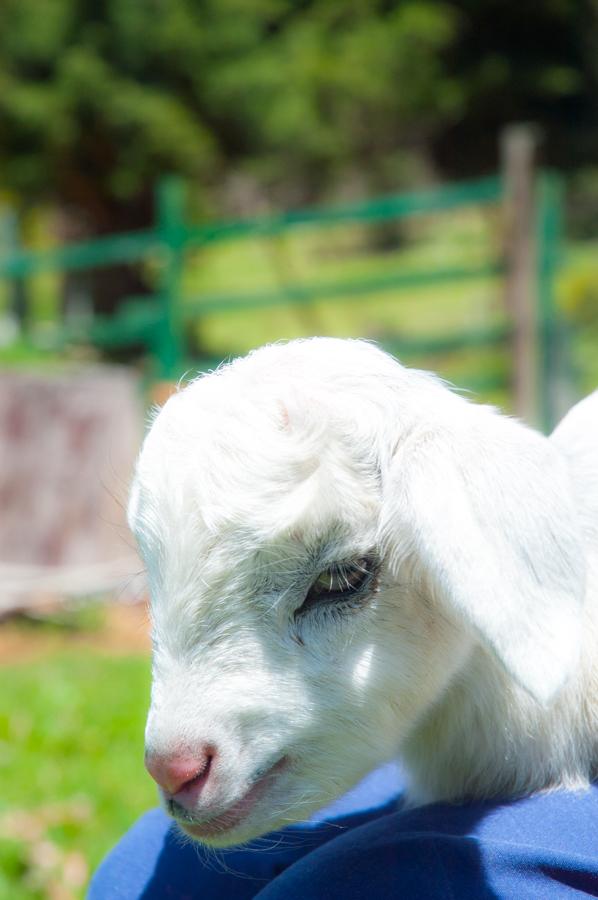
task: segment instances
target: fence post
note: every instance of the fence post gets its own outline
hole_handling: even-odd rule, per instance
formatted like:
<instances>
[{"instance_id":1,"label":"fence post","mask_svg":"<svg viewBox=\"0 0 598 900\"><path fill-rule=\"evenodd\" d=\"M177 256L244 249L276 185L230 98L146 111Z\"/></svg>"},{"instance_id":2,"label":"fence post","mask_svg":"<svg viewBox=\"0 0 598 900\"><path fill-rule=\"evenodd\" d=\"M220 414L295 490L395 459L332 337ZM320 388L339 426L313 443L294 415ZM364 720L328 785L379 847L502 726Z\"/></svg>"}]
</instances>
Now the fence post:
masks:
<instances>
[{"instance_id":1,"label":"fence post","mask_svg":"<svg viewBox=\"0 0 598 900\"><path fill-rule=\"evenodd\" d=\"M553 172L544 172L539 176L536 230L537 236L537 272L539 303L539 341L540 408L542 425L547 432L555 425L558 419L569 407L572 401L571 383L568 377L565 340L566 336L555 304L555 288L556 274L560 261L562 218L562 204L563 184L560 176Z\"/></svg>"},{"instance_id":2,"label":"fence post","mask_svg":"<svg viewBox=\"0 0 598 900\"><path fill-rule=\"evenodd\" d=\"M12 208L0 209L0 254L9 256L16 253L21 249L20 226L18 215ZM24 278L15 278L10 280L9 309L21 337L26 334L29 326L26 284Z\"/></svg>"},{"instance_id":3,"label":"fence post","mask_svg":"<svg viewBox=\"0 0 598 900\"><path fill-rule=\"evenodd\" d=\"M159 365L159 378L164 379L172 379L181 374L182 364L184 354L182 325L180 311L181 284L184 256L186 230L185 225L185 209L186 193L184 181L176 176L167 176L158 183L156 198L157 216L157 232L165 257L159 280L159 296L163 311L163 315L157 336L156 347Z\"/></svg>"},{"instance_id":4,"label":"fence post","mask_svg":"<svg viewBox=\"0 0 598 900\"><path fill-rule=\"evenodd\" d=\"M539 389L538 304L534 184L534 158L537 139L535 129L528 125L516 124L507 127L501 137L501 152L504 184L506 233L505 238L505 305L512 324L512 349L514 408L517 415L531 423L537 423L540 416Z\"/></svg>"}]
</instances>

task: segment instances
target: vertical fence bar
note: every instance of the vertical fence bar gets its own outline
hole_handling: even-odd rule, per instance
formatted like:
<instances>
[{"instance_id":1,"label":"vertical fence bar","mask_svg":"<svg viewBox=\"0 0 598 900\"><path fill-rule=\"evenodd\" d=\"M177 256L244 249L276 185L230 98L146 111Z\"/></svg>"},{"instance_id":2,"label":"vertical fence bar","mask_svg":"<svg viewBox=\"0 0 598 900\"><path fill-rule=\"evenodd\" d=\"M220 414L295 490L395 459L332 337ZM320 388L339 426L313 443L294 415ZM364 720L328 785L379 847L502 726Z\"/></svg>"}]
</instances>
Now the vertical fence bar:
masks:
<instances>
[{"instance_id":1,"label":"vertical fence bar","mask_svg":"<svg viewBox=\"0 0 598 900\"><path fill-rule=\"evenodd\" d=\"M159 284L159 296L163 311L163 319L156 337L156 349L159 367L159 377L163 379L172 379L180 375L184 353L182 322L180 312L181 285L184 257L186 229L185 220L186 191L183 180L175 176L169 176L161 180L158 186L156 200L158 237L166 257L163 263Z\"/></svg>"},{"instance_id":2,"label":"vertical fence bar","mask_svg":"<svg viewBox=\"0 0 598 900\"><path fill-rule=\"evenodd\" d=\"M26 335L29 323L26 283L24 278L12 278L9 283L9 309L21 337ZM19 217L14 209L0 209L0 255L9 256L16 253L21 249L20 228Z\"/></svg>"},{"instance_id":3,"label":"vertical fence bar","mask_svg":"<svg viewBox=\"0 0 598 900\"><path fill-rule=\"evenodd\" d=\"M534 213L535 207L534 160L537 142L535 130L528 125L519 124L506 127L501 138L501 151L504 187L505 233L505 307L511 323L511 378L515 413L530 423L536 424L541 417L539 394L542 388L539 382L538 311L538 295Z\"/></svg>"},{"instance_id":4,"label":"vertical fence bar","mask_svg":"<svg viewBox=\"0 0 598 900\"><path fill-rule=\"evenodd\" d=\"M564 370L565 336L560 324L555 298L556 275L560 260L562 217L562 200L563 188L562 179L555 173L544 172L538 177L537 192L537 208L536 237L538 250L537 257L537 270L539 305L539 318L538 327L540 348L539 361L539 372L541 419L544 429L548 432L555 424L568 401L562 396L566 389L565 382L568 376Z\"/></svg>"}]
</instances>

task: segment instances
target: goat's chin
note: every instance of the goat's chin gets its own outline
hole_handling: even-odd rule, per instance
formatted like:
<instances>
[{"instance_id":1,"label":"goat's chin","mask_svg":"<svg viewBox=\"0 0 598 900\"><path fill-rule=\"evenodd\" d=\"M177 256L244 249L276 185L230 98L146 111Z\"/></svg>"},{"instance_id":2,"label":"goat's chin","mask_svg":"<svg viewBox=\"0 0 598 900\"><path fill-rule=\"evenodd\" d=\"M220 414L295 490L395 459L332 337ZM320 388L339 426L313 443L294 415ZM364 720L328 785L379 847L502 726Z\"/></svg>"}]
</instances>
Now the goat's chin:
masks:
<instances>
[{"instance_id":1,"label":"goat's chin","mask_svg":"<svg viewBox=\"0 0 598 900\"><path fill-rule=\"evenodd\" d=\"M223 848L245 844L301 820L305 816L298 812L294 818L291 811L286 810L284 815L273 816L265 801L263 809L256 809L242 819L230 824L225 821L195 825L178 821L177 823L186 836L202 844L215 848Z\"/></svg>"},{"instance_id":2,"label":"goat's chin","mask_svg":"<svg viewBox=\"0 0 598 900\"><path fill-rule=\"evenodd\" d=\"M338 796L339 791L331 792L322 791L300 779L282 777L279 783L270 783L251 804L235 806L214 819L196 823L177 820L177 824L189 838L211 847L222 848L244 844L297 823L306 821L315 812Z\"/></svg>"},{"instance_id":3,"label":"goat's chin","mask_svg":"<svg viewBox=\"0 0 598 900\"><path fill-rule=\"evenodd\" d=\"M186 835L194 840L215 848L240 845L306 817L305 803L293 803L296 787L291 779L285 777L286 760L282 760L266 777L257 781L250 790L235 803L216 816L204 820L193 821L177 820L177 824Z\"/></svg>"},{"instance_id":4,"label":"goat's chin","mask_svg":"<svg viewBox=\"0 0 598 900\"><path fill-rule=\"evenodd\" d=\"M178 822L179 826L186 836L199 843L217 849L244 845L269 833L275 831L284 825L289 825L287 819L283 822L263 819L257 816L250 816L247 820L230 827L207 832L200 827Z\"/></svg>"},{"instance_id":5,"label":"goat's chin","mask_svg":"<svg viewBox=\"0 0 598 900\"><path fill-rule=\"evenodd\" d=\"M354 778L348 778L344 786L339 783L337 775L334 787L330 784L325 787L298 776L281 779L281 783L273 785L240 817L231 817L226 813L217 819L195 824L178 821L177 823L186 836L200 843L216 849L242 845L263 837L262 847L267 848L268 834L275 840L279 839L273 834L284 828L306 822L316 813L326 807L361 780L363 773L358 773Z\"/></svg>"}]
</instances>

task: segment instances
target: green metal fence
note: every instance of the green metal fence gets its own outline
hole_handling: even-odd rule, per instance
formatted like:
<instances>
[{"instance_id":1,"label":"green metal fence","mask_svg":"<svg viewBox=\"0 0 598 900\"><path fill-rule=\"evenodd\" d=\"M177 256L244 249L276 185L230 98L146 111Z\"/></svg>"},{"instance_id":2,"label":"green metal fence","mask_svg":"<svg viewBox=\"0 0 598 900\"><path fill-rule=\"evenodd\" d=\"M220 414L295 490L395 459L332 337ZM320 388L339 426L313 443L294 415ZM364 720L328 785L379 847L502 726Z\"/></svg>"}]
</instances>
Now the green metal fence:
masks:
<instances>
[{"instance_id":1,"label":"green metal fence","mask_svg":"<svg viewBox=\"0 0 598 900\"><path fill-rule=\"evenodd\" d=\"M503 183L498 177L442 186L428 190L389 196L340 206L297 210L271 216L200 225L188 221L185 184L176 177L165 178L158 186L156 223L152 229L61 246L49 250L8 252L0 256L0 278L19 282L45 271L63 272L160 259L154 294L125 300L115 318L96 318L82 331L62 330L61 341L84 340L104 349L143 343L154 360L156 378L178 378L186 364L185 331L189 323L215 312L222 314L290 305L301 306L317 302L358 299L380 292L413 290L417 287L501 275L506 268L502 254L471 264L407 270L401 265L378 276L291 283L261 290L211 293L182 298L182 281L187 252L224 242L291 234L296 228L327 229L346 223L374 224L409 219L417 215L446 212L468 206L500 204L503 199ZM561 185L556 175L539 174L537 181L536 275L539 301L537 339L539 348L542 422L548 427L556 419L550 383L554 380L560 332L554 301L554 279L559 260ZM394 338L388 348L406 359L415 354L454 352L464 348L500 346L509 341L511 325L476 328L454 335L430 334L417 339Z\"/></svg>"}]
</instances>

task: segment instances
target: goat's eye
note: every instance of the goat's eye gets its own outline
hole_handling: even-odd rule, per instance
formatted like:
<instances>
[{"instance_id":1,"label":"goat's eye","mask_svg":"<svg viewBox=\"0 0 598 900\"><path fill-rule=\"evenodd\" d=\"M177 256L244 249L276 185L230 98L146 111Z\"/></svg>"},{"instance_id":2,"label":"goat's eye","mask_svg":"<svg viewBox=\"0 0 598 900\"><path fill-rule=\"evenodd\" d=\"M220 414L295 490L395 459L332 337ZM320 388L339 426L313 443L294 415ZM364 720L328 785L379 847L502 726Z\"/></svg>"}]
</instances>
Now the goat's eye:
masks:
<instances>
[{"instance_id":1,"label":"goat's eye","mask_svg":"<svg viewBox=\"0 0 598 900\"><path fill-rule=\"evenodd\" d=\"M371 582L373 577L374 563L370 557L364 557L354 561L333 564L319 574L312 584L302 606L295 612L296 617L311 608L318 605L348 600L362 593Z\"/></svg>"}]
</instances>

